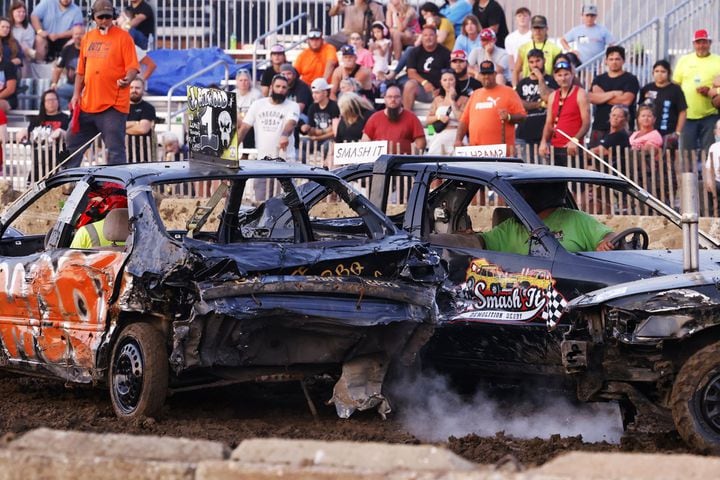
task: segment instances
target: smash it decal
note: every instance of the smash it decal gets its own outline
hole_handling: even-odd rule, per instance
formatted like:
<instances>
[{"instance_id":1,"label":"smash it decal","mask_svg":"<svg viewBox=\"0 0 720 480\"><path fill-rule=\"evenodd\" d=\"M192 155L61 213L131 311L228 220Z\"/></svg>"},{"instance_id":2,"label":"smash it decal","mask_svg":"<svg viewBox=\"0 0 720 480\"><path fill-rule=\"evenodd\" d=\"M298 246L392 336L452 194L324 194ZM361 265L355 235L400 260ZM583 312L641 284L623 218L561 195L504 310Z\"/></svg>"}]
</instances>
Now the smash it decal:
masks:
<instances>
[{"instance_id":1,"label":"smash it decal","mask_svg":"<svg viewBox=\"0 0 720 480\"><path fill-rule=\"evenodd\" d=\"M544 319L551 328L557 324L567 303L563 296L554 287L555 282L548 270L526 268L519 272L506 272L500 266L490 263L484 259L473 259L467 269L465 281L461 286L461 295L459 312L452 320L502 322L527 322L540 318Z\"/></svg>"}]
</instances>

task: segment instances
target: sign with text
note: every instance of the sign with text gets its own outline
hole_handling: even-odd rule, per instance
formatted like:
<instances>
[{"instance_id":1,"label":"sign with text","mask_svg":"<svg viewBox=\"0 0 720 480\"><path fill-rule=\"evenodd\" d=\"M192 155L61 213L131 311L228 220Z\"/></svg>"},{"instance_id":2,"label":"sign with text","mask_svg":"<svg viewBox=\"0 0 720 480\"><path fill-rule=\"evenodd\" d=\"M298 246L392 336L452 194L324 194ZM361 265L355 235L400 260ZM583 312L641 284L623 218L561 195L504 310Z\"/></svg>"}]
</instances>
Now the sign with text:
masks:
<instances>
[{"instance_id":1,"label":"sign with text","mask_svg":"<svg viewBox=\"0 0 720 480\"><path fill-rule=\"evenodd\" d=\"M214 161L231 166L237 166L238 162L236 127L236 98L235 93L214 88L198 87L188 85L187 90L188 118L188 141L191 158Z\"/></svg>"},{"instance_id":2,"label":"sign with text","mask_svg":"<svg viewBox=\"0 0 720 480\"><path fill-rule=\"evenodd\" d=\"M493 145L488 145L466 146L455 147L454 152L454 156L475 157L490 157L494 158L499 157L507 157L507 146L504 144L495 144Z\"/></svg>"},{"instance_id":3,"label":"sign with text","mask_svg":"<svg viewBox=\"0 0 720 480\"><path fill-rule=\"evenodd\" d=\"M381 155L387 154L388 150L388 141L370 141L368 142L334 143L334 165L340 165L373 162Z\"/></svg>"}]
</instances>

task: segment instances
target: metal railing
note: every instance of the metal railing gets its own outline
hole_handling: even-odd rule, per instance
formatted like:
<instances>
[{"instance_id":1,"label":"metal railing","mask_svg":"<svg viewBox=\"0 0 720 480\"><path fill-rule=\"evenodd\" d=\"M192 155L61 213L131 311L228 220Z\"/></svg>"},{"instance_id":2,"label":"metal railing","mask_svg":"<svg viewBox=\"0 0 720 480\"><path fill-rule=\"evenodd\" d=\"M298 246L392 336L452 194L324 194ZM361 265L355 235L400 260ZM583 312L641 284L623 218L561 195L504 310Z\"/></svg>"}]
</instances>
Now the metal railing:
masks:
<instances>
[{"instance_id":1,"label":"metal railing","mask_svg":"<svg viewBox=\"0 0 720 480\"><path fill-rule=\"evenodd\" d=\"M267 32L261 35L253 42L252 61L252 79L257 80L257 51L261 42L267 38L275 37L275 35L286 27L290 26L302 19L306 19L309 15L305 12L293 17ZM299 40L285 48L288 50L296 46L302 42Z\"/></svg>"},{"instance_id":2,"label":"metal railing","mask_svg":"<svg viewBox=\"0 0 720 480\"><path fill-rule=\"evenodd\" d=\"M221 85L228 85L229 77L229 63L225 60L218 60L210 65L181 80L170 87L167 94L167 120L166 118L167 131L170 131L170 125L175 116L182 115L187 108L186 104L176 112L171 112L172 108L173 94L176 88L180 87L187 84L191 80L199 77L205 73L214 69L222 65L224 68L224 81Z\"/></svg>"}]
</instances>

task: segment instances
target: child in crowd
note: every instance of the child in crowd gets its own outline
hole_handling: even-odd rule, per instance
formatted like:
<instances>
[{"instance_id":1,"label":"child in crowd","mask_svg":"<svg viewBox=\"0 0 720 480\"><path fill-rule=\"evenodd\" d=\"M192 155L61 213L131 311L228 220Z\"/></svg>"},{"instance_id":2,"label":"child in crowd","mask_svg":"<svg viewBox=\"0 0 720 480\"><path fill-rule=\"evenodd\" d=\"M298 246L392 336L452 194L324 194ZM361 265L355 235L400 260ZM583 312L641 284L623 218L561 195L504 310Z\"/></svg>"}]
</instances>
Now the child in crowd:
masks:
<instances>
[{"instance_id":1,"label":"child in crowd","mask_svg":"<svg viewBox=\"0 0 720 480\"><path fill-rule=\"evenodd\" d=\"M369 44L369 48L373 55L374 63L372 71L378 83L385 80L389 69L389 57L391 50L391 41L389 37L389 30L383 22L377 21L372 24L372 38Z\"/></svg>"},{"instance_id":2,"label":"child in crowd","mask_svg":"<svg viewBox=\"0 0 720 480\"><path fill-rule=\"evenodd\" d=\"M356 63L371 70L373 69L374 63L373 55L369 49L365 48L365 43L361 34L354 32L349 35L349 44L355 48Z\"/></svg>"}]
</instances>

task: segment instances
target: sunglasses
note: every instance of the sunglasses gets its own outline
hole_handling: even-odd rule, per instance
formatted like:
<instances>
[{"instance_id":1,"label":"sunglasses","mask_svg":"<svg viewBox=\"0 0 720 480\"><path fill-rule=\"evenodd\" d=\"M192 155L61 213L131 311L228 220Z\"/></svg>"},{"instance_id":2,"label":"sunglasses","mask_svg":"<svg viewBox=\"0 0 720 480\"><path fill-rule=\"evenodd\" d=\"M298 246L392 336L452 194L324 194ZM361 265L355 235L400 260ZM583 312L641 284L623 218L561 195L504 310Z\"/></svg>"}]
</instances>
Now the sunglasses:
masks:
<instances>
[{"instance_id":1,"label":"sunglasses","mask_svg":"<svg viewBox=\"0 0 720 480\"><path fill-rule=\"evenodd\" d=\"M571 67L569 63L564 61L559 61L561 62L557 62L554 66L554 70L563 69L565 69L570 70L570 66Z\"/></svg>"},{"instance_id":2,"label":"sunglasses","mask_svg":"<svg viewBox=\"0 0 720 480\"><path fill-rule=\"evenodd\" d=\"M97 15L96 14L95 19L104 20L112 19L112 15L107 14L103 14L101 15Z\"/></svg>"}]
</instances>

